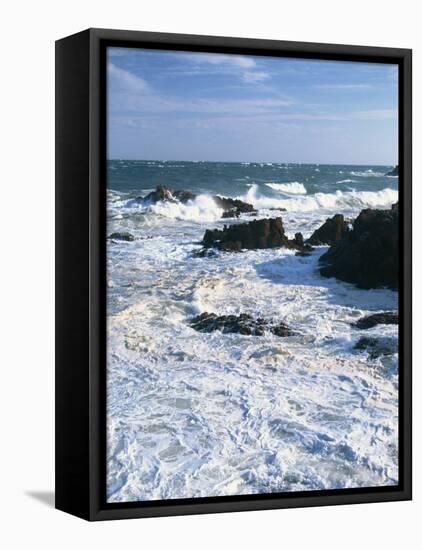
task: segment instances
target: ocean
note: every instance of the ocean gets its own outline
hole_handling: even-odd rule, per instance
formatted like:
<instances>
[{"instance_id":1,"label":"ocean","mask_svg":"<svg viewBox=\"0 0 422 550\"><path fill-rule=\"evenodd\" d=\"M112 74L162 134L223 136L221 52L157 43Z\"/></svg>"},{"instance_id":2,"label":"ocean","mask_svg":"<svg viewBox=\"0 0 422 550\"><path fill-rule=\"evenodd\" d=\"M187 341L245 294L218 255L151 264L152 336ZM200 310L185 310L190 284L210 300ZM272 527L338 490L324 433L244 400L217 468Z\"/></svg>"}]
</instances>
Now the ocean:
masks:
<instances>
[{"instance_id":1,"label":"ocean","mask_svg":"<svg viewBox=\"0 0 422 550\"><path fill-rule=\"evenodd\" d=\"M390 208L398 199L398 178L385 175L392 166L355 166L266 163L237 163L110 160L107 172L107 232L129 232L136 238L131 242L108 240L107 265L108 280L107 303L107 501L120 502L391 485L398 484L398 353L375 357L353 347L362 336L382 337L396 352L398 337L397 325L378 325L366 331L352 327L352 322L369 313L398 310L398 293L389 289L362 290L341 281L320 277L317 260L329 247L317 247L310 256L297 256L288 248L251 250L239 253L219 252L214 257L196 257L205 230L256 219L244 214L238 219L221 219L222 212L212 200L212 195L239 198L254 205L260 218L281 216L288 237L302 231L305 239L329 217L341 212L350 223L364 208ZM269 333L262 336L196 332L189 324L189 320L204 311L222 315L244 313L289 324L298 334L284 339ZM139 200L159 185L193 192L199 196L187 204L164 202L146 205Z\"/></svg>"}]
</instances>

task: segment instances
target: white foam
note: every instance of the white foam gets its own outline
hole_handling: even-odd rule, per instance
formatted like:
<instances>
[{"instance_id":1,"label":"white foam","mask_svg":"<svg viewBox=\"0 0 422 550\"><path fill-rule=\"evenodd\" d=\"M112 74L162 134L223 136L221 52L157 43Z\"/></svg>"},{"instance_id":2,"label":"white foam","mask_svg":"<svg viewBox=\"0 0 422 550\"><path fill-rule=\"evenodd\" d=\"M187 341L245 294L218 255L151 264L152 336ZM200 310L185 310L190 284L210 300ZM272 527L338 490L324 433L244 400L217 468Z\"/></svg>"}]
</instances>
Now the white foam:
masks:
<instances>
[{"instance_id":1,"label":"white foam","mask_svg":"<svg viewBox=\"0 0 422 550\"><path fill-rule=\"evenodd\" d=\"M274 190L284 192L290 194L306 194L307 192L305 187L301 182L293 181L295 182L283 183L266 183L266 186Z\"/></svg>"},{"instance_id":2,"label":"white foam","mask_svg":"<svg viewBox=\"0 0 422 550\"><path fill-rule=\"evenodd\" d=\"M191 200L186 203L174 202L167 201L163 202L161 201L154 204L149 207L152 212L173 219L191 221L200 223L207 222L212 222L221 219L223 211L210 196L204 195L199 195L193 200Z\"/></svg>"},{"instance_id":3,"label":"white foam","mask_svg":"<svg viewBox=\"0 0 422 550\"><path fill-rule=\"evenodd\" d=\"M143 265L143 279L151 273L154 283L136 298L131 287L132 306L109 317L108 406L108 453L107 490L110 502L196 497L389 485L397 483L397 368L387 375L380 375L381 363L369 364L365 353L350 352L355 342L365 332L350 327L353 321L368 313L397 307L397 293L383 290L366 291L332 280L319 277L316 270L319 252L307 258L299 258L286 250L264 250L238 254L225 254L212 261L200 259L168 263L168 255L158 253L154 262L143 256L149 248L143 248L134 265ZM284 321L299 331L300 337L281 339L270 334L259 337L217 333L204 334L194 331L186 321L191 316L204 310L223 314L243 312ZM371 328L375 335L397 336L397 326Z\"/></svg>"},{"instance_id":4,"label":"white foam","mask_svg":"<svg viewBox=\"0 0 422 550\"><path fill-rule=\"evenodd\" d=\"M369 170L361 171L352 171L349 173L353 176L360 177L368 177L366 178L373 177L382 177L386 175L384 174L386 173L373 171L372 169L367 169Z\"/></svg>"},{"instance_id":5,"label":"white foam","mask_svg":"<svg viewBox=\"0 0 422 550\"><path fill-rule=\"evenodd\" d=\"M342 191L338 190L333 193L317 193L313 195L309 195L283 199L274 199L260 195L258 185L253 185L244 196L240 198L252 204L259 209L284 208L290 212L309 212L319 210L336 211L343 208L355 209L372 208L385 208L389 207L398 200L398 191L390 188L386 188L379 191Z\"/></svg>"}]
</instances>

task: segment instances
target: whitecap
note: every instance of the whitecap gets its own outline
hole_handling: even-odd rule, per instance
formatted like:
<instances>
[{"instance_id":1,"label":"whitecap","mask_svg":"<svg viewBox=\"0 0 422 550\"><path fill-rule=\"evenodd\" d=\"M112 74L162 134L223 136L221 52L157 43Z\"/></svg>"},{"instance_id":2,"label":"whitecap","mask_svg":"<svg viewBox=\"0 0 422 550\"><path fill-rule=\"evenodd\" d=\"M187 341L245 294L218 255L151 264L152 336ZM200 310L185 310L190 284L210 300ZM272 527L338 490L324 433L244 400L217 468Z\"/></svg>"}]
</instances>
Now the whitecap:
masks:
<instances>
[{"instance_id":1,"label":"whitecap","mask_svg":"<svg viewBox=\"0 0 422 550\"><path fill-rule=\"evenodd\" d=\"M255 184L248 191L245 195L239 198L254 205L258 209L284 208L289 212L308 212L322 209L330 211L335 211L346 208L351 209L374 208L388 208L398 200L398 191L390 188L386 188L379 191L344 191L338 190L333 193L317 193L312 195L300 196L283 199L278 199L262 196L259 192L259 187Z\"/></svg>"},{"instance_id":2,"label":"whitecap","mask_svg":"<svg viewBox=\"0 0 422 550\"><path fill-rule=\"evenodd\" d=\"M370 169L363 171L352 171L349 173L353 176L358 177L367 177L365 178L372 177L384 177L386 173L381 172L377 172Z\"/></svg>"},{"instance_id":3,"label":"whitecap","mask_svg":"<svg viewBox=\"0 0 422 550\"><path fill-rule=\"evenodd\" d=\"M212 222L221 219L223 213L222 209L218 207L213 198L207 195L199 195L193 200L188 201L187 203L173 202L158 202L150 206L149 209L156 214L164 216L168 218L191 221L200 223L203 222Z\"/></svg>"},{"instance_id":4,"label":"whitecap","mask_svg":"<svg viewBox=\"0 0 422 550\"><path fill-rule=\"evenodd\" d=\"M279 191L290 194L306 194L307 191L304 185L300 182L294 181L295 182L283 183L272 183L272 182L264 184L268 187L274 190Z\"/></svg>"}]
</instances>

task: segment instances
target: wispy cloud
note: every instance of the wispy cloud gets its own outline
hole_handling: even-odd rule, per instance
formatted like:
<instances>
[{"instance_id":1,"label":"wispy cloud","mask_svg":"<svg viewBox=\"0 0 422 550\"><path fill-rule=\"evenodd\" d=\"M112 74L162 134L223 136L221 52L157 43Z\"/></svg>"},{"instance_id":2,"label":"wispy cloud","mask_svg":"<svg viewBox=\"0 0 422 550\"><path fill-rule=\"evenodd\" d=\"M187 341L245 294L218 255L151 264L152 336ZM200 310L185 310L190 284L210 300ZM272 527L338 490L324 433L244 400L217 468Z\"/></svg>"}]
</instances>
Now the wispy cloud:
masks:
<instances>
[{"instance_id":1,"label":"wispy cloud","mask_svg":"<svg viewBox=\"0 0 422 550\"><path fill-rule=\"evenodd\" d=\"M119 90L123 90L137 92L143 92L148 91L149 87L145 80L134 74L126 70L119 67L112 63L108 63L108 69L109 85L115 89Z\"/></svg>"},{"instance_id":2,"label":"wispy cloud","mask_svg":"<svg viewBox=\"0 0 422 550\"><path fill-rule=\"evenodd\" d=\"M204 98L188 99L176 97L167 94L163 95L153 89L143 78L117 66L112 63L108 63L108 71L109 83L113 93L110 97L110 107L114 110L124 112L139 112L150 114L167 112L182 113L206 113L215 115L228 113L250 115L264 113L277 112L295 103L289 98L260 97L256 98L240 99L223 98L213 99ZM248 73L247 78L251 81L258 81L267 78L266 73Z\"/></svg>"},{"instance_id":3,"label":"wispy cloud","mask_svg":"<svg viewBox=\"0 0 422 550\"><path fill-rule=\"evenodd\" d=\"M260 69L255 59L251 57L226 54L184 54L184 59L197 66L204 67L212 67L214 73L217 68L219 72L236 76L245 82L253 84L269 79L271 75L267 72Z\"/></svg>"},{"instance_id":4,"label":"wispy cloud","mask_svg":"<svg viewBox=\"0 0 422 550\"><path fill-rule=\"evenodd\" d=\"M332 84L322 84L314 85L314 89L315 88L322 90L346 90L350 91L357 90L355 91L363 90L367 90L373 88L372 84L360 83L334 83Z\"/></svg>"},{"instance_id":5,"label":"wispy cloud","mask_svg":"<svg viewBox=\"0 0 422 550\"><path fill-rule=\"evenodd\" d=\"M269 73L265 72L253 71L247 71L242 74L242 77L244 81L253 83L260 82L266 80L270 77Z\"/></svg>"},{"instance_id":6,"label":"wispy cloud","mask_svg":"<svg viewBox=\"0 0 422 550\"><path fill-rule=\"evenodd\" d=\"M255 67L256 63L254 59L250 57L236 55L222 54L213 54L194 53L190 54L183 54L184 59L197 64L209 64L211 65L237 67L243 69L247 69ZM179 58L180 60L180 54L178 54Z\"/></svg>"}]
</instances>

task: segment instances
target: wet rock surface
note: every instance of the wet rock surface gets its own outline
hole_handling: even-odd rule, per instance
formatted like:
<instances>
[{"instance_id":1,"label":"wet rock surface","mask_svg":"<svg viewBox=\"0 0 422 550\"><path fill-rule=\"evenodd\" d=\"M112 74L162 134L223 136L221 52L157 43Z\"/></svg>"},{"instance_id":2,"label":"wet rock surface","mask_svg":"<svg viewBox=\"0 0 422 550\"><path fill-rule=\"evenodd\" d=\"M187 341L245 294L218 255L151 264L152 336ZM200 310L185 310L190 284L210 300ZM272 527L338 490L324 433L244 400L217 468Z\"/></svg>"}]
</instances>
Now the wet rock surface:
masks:
<instances>
[{"instance_id":1,"label":"wet rock surface","mask_svg":"<svg viewBox=\"0 0 422 550\"><path fill-rule=\"evenodd\" d=\"M392 170L386 173L386 176L398 176L399 174L399 167L397 164Z\"/></svg>"},{"instance_id":2,"label":"wet rock surface","mask_svg":"<svg viewBox=\"0 0 422 550\"><path fill-rule=\"evenodd\" d=\"M391 324L395 324L395 325L399 323L399 318L397 312L383 312L381 313L373 314L360 319L356 322L352 324L355 328L362 329L368 329L372 328L377 325L382 324L390 325Z\"/></svg>"},{"instance_id":3,"label":"wet rock surface","mask_svg":"<svg viewBox=\"0 0 422 550\"><path fill-rule=\"evenodd\" d=\"M352 231L339 241L332 245L328 251L320 257L320 261L323 265L320 269L321 275L327 277L335 277L341 280L355 284L360 288L367 289L381 287L387 287L391 289L398 289L398 234L399 230L398 223L398 208L394 207L389 210L366 209L361 212L354 222Z\"/></svg>"},{"instance_id":4,"label":"wet rock surface","mask_svg":"<svg viewBox=\"0 0 422 550\"><path fill-rule=\"evenodd\" d=\"M219 208L223 209L224 212L222 218L233 217L237 217L243 213L248 214L252 214L256 213L256 211L253 206L253 205L242 201L238 199L227 198L223 197L216 195L218 196L213 196L213 199L216 203Z\"/></svg>"},{"instance_id":5,"label":"wet rock surface","mask_svg":"<svg viewBox=\"0 0 422 550\"><path fill-rule=\"evenodd\" d=\"M268 332L280 337L285 337L292 336L296 334L289 326L283 323L276 323L260 318L255 319L248 314L230 315L218 315L206 312L199 315L190 321L192 328L200 332L209 333L216 331L220 331L224 334L229 333L236 333L244 335L248 335L261 336Z\"/></svg>"},{"instance_id":6,"label":"wet rock surface","mask_svg":"<svg viewBox=\"0 0 422 550\"><path fill-rule=\"evenodd\" d=\"M350 231L350 229L342 214L335 214L332 218L328 218L323 225L316 230L307 241L310 245L322 245L326 244L331 245L343 239Z\"/></svg>"},{"instance_id":7,"label":"wet rock surface","mask_svg":"<svg viewBox=\"0 0 422 550\"><path fill-rule=\"evenodd\" d=\"M223 230L215 229L206 231L203 239L203 244L205 248L214 247L226 251L240 251L243 249L259 249L285 247L302 251L311 251L312 247L304 242L301 232L296 234L294 239L289 239L285 234L282 218L278 217L251 221L247 223L236 224L228 226L224 226Z\"/></svg>"},{"instance_id":8,"label":"wet rock surface","mask_svg":"<svg viewBox=\"0 0 422 550\"><path fill-rule=\"evenodd\" d=\"M392 355L397 353L397 341L391 338L375 337L365 337L360 338L353 348L357 351L364 351L368 353L371 359L375 359L379 357L384 356Z\"/></svg>"},{"instance_id":9,"label":"wet rock surface","mask_svg":"<svg viewBox=\"0 0 422 550\"><path fill-rule=\"evenodd\" d=\"M128 232L115 232L111 234L110 234L108 238L112 240L113 240L125 241L130 242L135 240L135 236Z\"/></svg>"}]
</instances>

